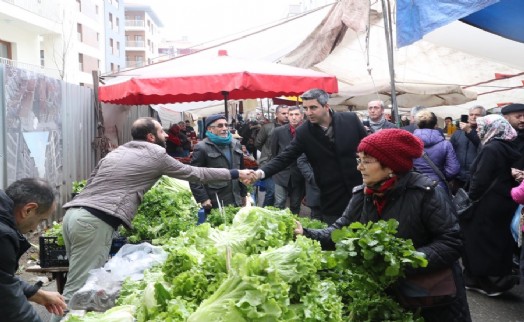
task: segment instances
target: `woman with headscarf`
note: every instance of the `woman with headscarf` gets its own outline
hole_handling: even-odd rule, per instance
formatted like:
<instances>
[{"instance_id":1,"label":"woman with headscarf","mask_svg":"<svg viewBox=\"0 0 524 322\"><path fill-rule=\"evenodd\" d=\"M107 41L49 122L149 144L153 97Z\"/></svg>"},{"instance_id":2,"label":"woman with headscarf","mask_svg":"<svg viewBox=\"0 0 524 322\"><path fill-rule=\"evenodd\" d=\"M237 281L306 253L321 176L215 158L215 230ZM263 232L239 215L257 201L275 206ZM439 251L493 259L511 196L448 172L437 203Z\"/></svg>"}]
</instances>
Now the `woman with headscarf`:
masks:
<instances>
[{"instance_id":1,"label":"woman with headscarf","mask_svg":"<svg viewBox=\"0 0 524 322\"><path fill-rule=\"evenodd\" d=\"M436 189L437 183L424 175L413 171L413 160L421 156L423 151L423 142L408 131L397 129L385 129L363 138L357 149L357 169L361 172L364 184L353 189L353 195L341 218L326 229L303 229L298 222L295 232L320 241L323 249L331 250L335 247L330 234L335 230L355 222L365 223L372 221L395 219L399 222L397 237L411 239L417 251L424 253L428 261L427 268L409 269L406 273L408 277L429 273L448 268L452 270L457 290L454 300L440 306L421 309L421 314L425 321L471 321L461 270L458 261L462 248L458 223L447 194L441 189Z\"/></svg>"},{"instance_id":2,"label":"woman with headscarf","mask_svg":"<svg viewBox=\"0 0 524 322\"><path fill-rule=\"evenodd\" d=\"M517 134L509 122L499 115L492 114L477 119L477 132L481 142L481 148L471 167L471 176L468 193L471 200L479 200L474 205L470 216L460 219L460 224L463 232L465 249L463 260L466 288L490 296L497 296L512 288L516 281L511 275L514 244L509 227L517 205L512 199L510 192L515 182L511 173L511 165L521 157L514 142Z\"/></svg>"}]
</instances>

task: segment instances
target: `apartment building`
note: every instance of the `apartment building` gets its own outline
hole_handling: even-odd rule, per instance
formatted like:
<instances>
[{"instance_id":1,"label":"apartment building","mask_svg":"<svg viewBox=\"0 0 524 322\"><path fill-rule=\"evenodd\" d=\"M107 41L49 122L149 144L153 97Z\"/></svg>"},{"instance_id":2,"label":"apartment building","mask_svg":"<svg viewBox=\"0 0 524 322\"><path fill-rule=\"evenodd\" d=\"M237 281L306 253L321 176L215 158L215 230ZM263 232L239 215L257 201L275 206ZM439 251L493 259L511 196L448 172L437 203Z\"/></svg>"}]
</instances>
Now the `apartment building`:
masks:
<instances>
[{"instance_id":1,"label":"apartment building","mask_svg":"<svg viewBox=\"0 0 524 322\"><path fill-rule=\"evenodd\" d=\"M159 29L163 27L162 23L150 6L139 4L129 4L125 3L125 39L126 61L126 68L140 67L152 63L159 55L158 51L160 42L160 36Z\"/></svg>"},{"instance_id":2,"label":"apartment building","mask_svg":"<svg viewBox=\"0 0 524 322\"><path fill-rule=\"evenodd\" d=\"M0 62L45 74L71 83L89 86L93 85L92 71L109 72L115 72L125 67L125 20L123 0L0 0Z\"/></svg>"}]
</instances>

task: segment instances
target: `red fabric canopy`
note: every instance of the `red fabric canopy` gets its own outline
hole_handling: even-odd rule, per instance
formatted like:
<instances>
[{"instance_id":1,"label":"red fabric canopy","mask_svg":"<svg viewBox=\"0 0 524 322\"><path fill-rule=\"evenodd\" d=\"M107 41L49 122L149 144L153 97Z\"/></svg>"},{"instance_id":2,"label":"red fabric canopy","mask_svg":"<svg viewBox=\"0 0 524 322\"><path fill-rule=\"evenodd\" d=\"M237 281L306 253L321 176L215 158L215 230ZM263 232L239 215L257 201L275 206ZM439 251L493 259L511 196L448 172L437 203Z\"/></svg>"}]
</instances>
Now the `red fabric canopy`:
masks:
<instances>
[{"instance_id":1,"label":"red fabric canopy","mask_svg":"<svg viewBox=\"0 0 524 322\"><path fill-rule=\"evenodd\" d=\"M212 57L196 54L184 56L118 74L132 77L119 83L99 87L99 100L108 103L127 105L160 104L199 101L220 100L224 99L224 92L229 93L227 98L236 100L241 99L270 98L284 95L288 96L299 95L312 88L320 88L329 93L338 93L338 85L336 77L311 70L298 68L286 65L259 61L252 61L230 57L224 54Z\"/></svg>"}]
</instances>

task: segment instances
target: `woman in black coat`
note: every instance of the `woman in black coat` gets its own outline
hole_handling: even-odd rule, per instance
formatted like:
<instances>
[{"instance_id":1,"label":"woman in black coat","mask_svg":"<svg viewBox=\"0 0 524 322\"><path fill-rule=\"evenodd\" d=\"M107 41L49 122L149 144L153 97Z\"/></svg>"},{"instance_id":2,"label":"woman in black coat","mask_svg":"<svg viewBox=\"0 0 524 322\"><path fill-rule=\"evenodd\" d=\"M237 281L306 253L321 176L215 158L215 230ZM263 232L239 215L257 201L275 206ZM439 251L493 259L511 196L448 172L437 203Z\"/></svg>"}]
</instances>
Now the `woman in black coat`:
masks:
<instances>
[{"instance_id":1,"label":"woman in black coat","mask_svg":"<svg viewBox=\"0 0 524 322\"><path fill-rule=\"evenodd\" d=\"M467 289L474 290L489 296L497 296L512 288L516 282L511 275L514 244L509 228L512 217L517 207L516 203L512 200L510 192L515 183L511 173L511 165L521 157L513 141L518 135L511 125L500 115L489 115L477 119L477 130L482 146L471 168L471 176L468 194L472 200L479 200L466 218L462 217L460 223L464 236L465 251L463 258L465 280Z\"/></svg>"},{"instance_id":2,"label":"woman in black coat","mask_svg":"<svg viewBox=\"0 0 524 322\"><path fill-rule=\"evenodd\" d=\"M421 313L426 322L431 321L471 321L461 270L458 261L462 248L458 223L447 194L436 182L419 173L412 172L413 159L420 157L423 151L423 142L407 131L396 129L384 129L363 139L358 147L357 169L361 172L364 184L353 189L353 195L343 215L330 227L319 230L302 228L298 223L295 232L320 241L324 249L334 249L334 244L331 238L332 231L355 222L365 223L372 221L395 219L399 222L397 237L411 239L417 251L424 253L428 261L427 268L410 269L406 272L407 276L419 275L444 269L451 268L457 290L455 299L451 303L433 308L422 308Z\"/></svg>"}]
</instances>

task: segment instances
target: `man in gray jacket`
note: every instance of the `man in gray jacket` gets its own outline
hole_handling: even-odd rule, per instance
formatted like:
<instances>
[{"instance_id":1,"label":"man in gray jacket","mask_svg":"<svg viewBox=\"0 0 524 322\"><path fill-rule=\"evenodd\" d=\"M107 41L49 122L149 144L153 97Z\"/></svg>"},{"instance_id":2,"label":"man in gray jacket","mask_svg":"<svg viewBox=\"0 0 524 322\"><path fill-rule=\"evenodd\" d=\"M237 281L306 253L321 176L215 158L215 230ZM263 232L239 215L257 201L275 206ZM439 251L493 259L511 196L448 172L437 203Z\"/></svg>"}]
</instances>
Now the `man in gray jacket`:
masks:
<instances>
[{"instance_id":1,"label":"man in gray jacket","mask_svg":"<svg viewBox=\"0 0 524 322\"><path fill-rule=\"evenodd\" d=\"M254 175L252 170L198 168L183 164L168 155L165 149L165 141L167 136L160 123L151 118L140 118L133 123L131 131L133 140L117 148L100 161L88 180L85 188L70 202L63 205L67 210L63 223L63 232L66 249L69 259L69 272L63 294L67 301L85 282L91 269L102 267L108 258L113 232L122 224L129 228L144 195L163 174L168 176L192 182L206 182L230 180L239 178L245 181Z\"/></svg>"}]
</instances>

